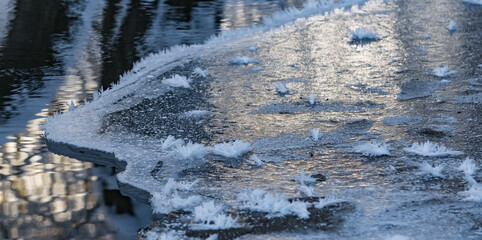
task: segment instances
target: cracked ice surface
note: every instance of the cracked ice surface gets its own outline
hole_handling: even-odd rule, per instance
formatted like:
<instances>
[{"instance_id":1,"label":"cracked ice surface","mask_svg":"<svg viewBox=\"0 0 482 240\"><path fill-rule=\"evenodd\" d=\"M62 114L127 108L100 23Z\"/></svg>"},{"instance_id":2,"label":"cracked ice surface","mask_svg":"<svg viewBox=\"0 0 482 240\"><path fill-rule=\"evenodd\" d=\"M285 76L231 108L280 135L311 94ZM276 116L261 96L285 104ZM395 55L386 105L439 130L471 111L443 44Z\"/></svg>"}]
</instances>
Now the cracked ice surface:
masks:
<instances>
[{"instance_id":1,"label":"cracked ice surface","mask_svg":"<svg viewBox=\"0 0 482 240\"><path fill-rule=\"evenodd\" d=\"M117 176L120 182L147 191L161 202L163 198L162 192L169 178L192 182L198 180L198 187L182 192L183 196L171 195L165 203L180 202L177 206L161 206L160 210L182 208L193 209L214 198L225 207L221 215L213 215L213 226L203 226L219 229L223 226L243 226L231 218L232 209L242 209L246 201L237 197L248 188L261 193L253 209L265 206L268 193L282 197L283 206L291 205L288 199L305 195L330 196L326 201L318 200L314 208L332 204L340 199L356 203L357 207L346 219L345 228L326 238L383 238L393 236L463 239L477 235L481 231L474 222L481 213L476 201L463 201L464 199L477 200L481 171L476 171L470 186L458 168L465 157L472 157L476 165L480 167L480 111L476 111L477 101L463 99L482 94L475 69L479 63L473 54L481 51L479 42L461 44L456 39L479 34L466 27L452 34L451 42L447 36L445 13L431 5L415 8L416 2L403 6L396 2L370 1L356 8L350 4L356 1L342 1L338 4L322 1L305 5L305 10L291 10L278 13L264 21L265 25L223 33L201 45L178 47L147 57L135 65L133 70L122 76L119 84L104 92L95 101L49 120L46 124L46 139L114 153L117 159L127 162L127 168ZM361 44L352 42L349 30L359 24L378 33L384 38ZM458 70L452 74L450 84L443 84L425 70L449 64ZM303 171L306 176L325 176L327 181L318 181L300 191L300 184L292 179ZM435 120L453 128L450 135L428 128ZM172 86L190 87L167 87L162 81L177 75L180 82L167 82ZM290 90L280 95L274 86L280 83ZM429 19L425 19L423 9L437 9ZM478 25L481 20L468 17L463 23ZM443 166L443 178L429 177L440 173L437 166ZM238 65L231 61L237 56L246 56ZM432 174L419 174L422 163L426 168ZM426 29L426 21L433 20L434 29ZM208 69L205 76L195 69ZM221 146L224 154L212 151ZM344 4L348 8L331 10ZM414 150L410 156L404 149ZM406 29L404 24L416 24ZM197 224L209 224L204 219ZM310 94L317 97L310 102ZM191 79L188 85L181 81ZM360 227L360 221L369 224Z\"/></svg>"}]
</instances>

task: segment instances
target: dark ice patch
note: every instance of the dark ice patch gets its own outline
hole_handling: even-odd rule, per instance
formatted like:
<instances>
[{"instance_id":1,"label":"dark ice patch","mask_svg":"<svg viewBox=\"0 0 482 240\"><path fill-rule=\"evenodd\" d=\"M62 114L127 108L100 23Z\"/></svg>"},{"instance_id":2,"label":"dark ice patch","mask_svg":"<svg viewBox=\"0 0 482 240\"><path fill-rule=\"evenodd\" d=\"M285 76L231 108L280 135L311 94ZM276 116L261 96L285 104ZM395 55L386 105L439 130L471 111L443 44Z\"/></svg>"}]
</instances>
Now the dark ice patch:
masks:
<instances>
[{"instance_id":1,"label":"dark ice patch","mask_svg":"<svg viewBox=\"0 0 482 240\"><path fill-rule=\"evenodd\" d=\"M402 101L407 100L429 96L441 86L441 83L436 81L427 81L416 79L411 79L400 86L401 91L400 92L398 96L398 100Z\"/></svg>"}]
</instances>

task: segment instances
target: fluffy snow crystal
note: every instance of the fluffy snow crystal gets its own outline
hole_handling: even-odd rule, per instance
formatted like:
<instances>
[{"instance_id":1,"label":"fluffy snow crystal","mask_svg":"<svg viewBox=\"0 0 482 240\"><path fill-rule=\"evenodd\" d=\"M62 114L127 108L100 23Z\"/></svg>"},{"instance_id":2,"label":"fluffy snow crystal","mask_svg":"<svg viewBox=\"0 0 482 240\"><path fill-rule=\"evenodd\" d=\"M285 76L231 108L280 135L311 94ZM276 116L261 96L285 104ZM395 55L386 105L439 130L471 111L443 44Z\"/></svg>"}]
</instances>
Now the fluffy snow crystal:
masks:
<instances>
[{"instance_id":1,"label":"fluffy snow crystal","mask_svg":"<svg viewBox=\"0 0 482 240\"><path fill-rule=\"evenodd\" d=\"M457 24L452 20L450 20L448 25L447 28L449 31L456 31L458 28Z\"/></svg>"},{"instance_id":2,"label":"fluffy snow crystal","mask_svg":"<svg viewBox=\"0 0 482 240\"><path fill-rule=\"evenodd\" d=\"M364 143L354 147L354 152L360 153L364 155L365 156L369 156L374 157L379 156L390 155L390 153L388 149L388 145L385 142L381 141L374 141L370 143Z\"/></svg>"},{"instance_id":3,"label":"fluffy snow crystal","mask_svg":"<svg viewBox=\"0 0 482 240\"><path fill-rule=\"evenodd\" d=\"M202 203L202 205L198 206L194 209L194 220L200 224L195 224L191 225L192 228L197 229L224 229L236 227L238 226L237 219L233 219L231 216L227 216L223 214L223 207L215 205L214 201L211 201Z\"/></svg>"},{"instance_id":4,"label":"fluffy snow crystal","mask_svg":"<svg viewBox=\"0 0 482 240\"><path fill-rule=\"evenodd\" d=\"M358 28L355 30L350 30L351 35L353 40L372 40L377 38L378 34L369 30L367 30L363 28Z\"/></svg>"},{"instance_id":5,"label":"fluffy snow crystal","mask_svg":"<svg viewBox=\"0 0 482 240\"><path fill-rule=\"evenodd\" d=\"M224 143L217 144L213 146L211 150L213 154L219 155L230 158L237 158L241 156L245 153L250 151L252 148L250 143L243 142L242 140L235 140L235 141Z\"/></svg>"},{"instance_id":6,"label":"fluffy snow crystal","mask_svg":"<svg viewBox=\"0 0 482 240\"><path fill-rule=\"evenodd\" d=\"M312 138L314 141L318 141L320 136L319 135L320 130L318 129L310 129L310 133L312 137Z\"/></svg>"},{"instance_id":7,"label":"fluffy snow crystal","mask_svg":"<svg viewBox=\"0 0 482 240\"><path fill-rule=\"evenodd\" d=\"M248 160L247 161L248 164L256 166L261 166L265 164L260 160L256 154L252 154L254 155Z\"/></svg>"},{"instance_id":8,"label":"fluffy snow crystal","mask_svg":"<svg viewBox=\"0 0 482 240\"><path fill-rule=\"evenodd\" d=\"M285 94L289 92L290 90L290 89L286 87L286 85L282 83L279 83L275 85L274 86L278 93L283 94Z\"/></svg>"},{"instance_id":9,"label":"fluffy snow crystal","mask_svg":"<svg viewBox=\"0 0 482 240\"><path fill-rule=\"evenodd\" d=\"M247 65L251 63L258 63L259 61L257 59L246 56L236 56L231 59L231 63L233 64L240 65Z\"/></svg>"},{"instance_id":10,"label":"fluffy snow crystal","mask_svg":"<svg viewBox=\"0 0 482 240\"><path fill-rule=\"evenodd\" d=\"M166 139L162 141L161 149L164 150L170 150L174 148L175 147L181 146L184 142L183 140L179 139L175 139L173 136L169 135Z\"/></svg>"},{"instance_id":11,"label":"fluffy snow crystal","mask_svg":"<svg viewBox=\"0 0 482 240\"><path fill-rule=\"evenodd\" d=\"M309 205L309 203L298 201L294 201L292 202L288 201L287 197L283 195L275 195L260 189L259 189L245 191L238 195L239 200L243 201L242 209L248 209L254 211L265 212L269 213L266 217L274 217L288 215L295 215L301 218L309 218L309 213L307 209Z\"/></svg>"},{"instance_id":12,"label":"fluffy snow crystal","mask_svg":"<svg viewBox=\"0 0 482 240\"><path fill-rule=\"evenodd\" d=\"M309 97L309 102L312 106L315 102L316 98L314 94L310 94Z\"/></svg>"},{"instance_id":13,"label":"fluffy snow crystal","mask_svg":"<svg viewBox=\"0 0 482 240\"><path fill-rule=\"evenodd\" d=\"M201 159L205 156L204 155L208 153L208 148L202 144L194 143L193 143L189 141L189 142L184 145L180 145L176 146L175 147L172 152L173 154L177 156L183 160L192 160Z\"/></svg>"},{"instance_id":14,"label":"fluffy snow crystal","mask_svg":"<svg viewBox=\"0 0 482 240\"><path fill-rule=\"evenodd\" d=\"M190 84L192 81L191 79L180 75L176 74L172 76L171 77L171 78L164 79L163 78L162 83L169 85L171 87L175 87L190 88Z\"/></svg>"},{"instance_id":15,"label":"fluffy snow crystal","mask_svg":"<svg viewBox=\"0 0 482 240\"><path fill-rule=\"evenodd\" d=\"M75 110L75 105L72 99L69 104L68 102L66 105L68 106L68 111L72 111Z\"/></svg>"},{"instance_id":16,"label":"fluffy snow crystal","mask_svg":"<svg viewBox=\"0 0 482 240\"><path fill-rule=\"evenodd\" d=\"M477 168L477 167L474 162L472 158L467 157L464 161L458 168L458 170L463 171L465 175L467 175L471 176L476 172Z\"/></svg>"},{"instance_id":17,"label":"fluffy snow crystal","mask_svg":"<svg viewBox=\"0 0 482 240\"><path fill-rule=\"evenodd\" d=\"M300 184L299 188L300 192L308 197L310 197L314 196L314 187L305 185L306 184Z\"/></svg>"},{"instance_id":18,"label":"fluffy snow crystal","mask_svg":"<svg viewBox=\"0 0 482 240\"><path fill-rule=\"evenodd\" d=\"M422 143L414 142L411 147L405 148L403 149L406 151L415 154L423 156L426 156L437 157L455 155L460 155L464 153L460 151L455 151L448 148L447 148L442 144L433 143L429 141L424 142L426 143Z\"/></svg>"},{"instance_id":19,"label":"fluffy snow crystal","mask_svg":"<svg viewBox=\"0 0 482 240\"><path fill-rule=\"evenodd\" d=\"M193 70L193 74L200 76L204 78L206 78L208 74L208 70L207 69L203 70L199 67L197 67Z\"/></svg>"},{"instance_id":20,"label":"fluffy snow crystal","mask_svg":"<svg viewBox=\"0 0 482 240\"><path fill-rule=\"evenodd\" d=\"M177 182L171 178L170 178L164 187L162 192L155 192L150 200L153 211L156 213L166 214L175 210L183 209L185 210L189 210L193 208L203 200L200 196L190 196L187 198L181 198L178 193L178 190L190 190L197 182L190 183L184 182Z\"/></svg>"},{"instance_id":21,"label":"fluffy snow crystal","mask_svg":"<svg viewBox=\"0 0 482 240\"><path fill-rule=\"evenodd\" d=\"M315 207L320 209L330 205L338 203L343 201L344 200L331 196L330 197L320 198L318 202L314 204Z\"/></svg>"},{"instance_id":22,"label":"fluffy snow crystal","mask_svg":"<svg viewBox=\"0 0 482 240\"><path fill-rule=\"evenodd\" d=\"M440 166L433 167L429 164L426 162L424 162L419 165L421 172L422 170L421 174L430 174L436 177L444 178L444 176L442 173L443 167L444 169L444 164L438 165Z\"/></svg>"},{"instance_id":23,"label":"fluffy snow crystal","mask_svg":"<svg viewBox=\"0 0 482 240\"><path fill-rule=\"evenodd\" d=\"M298 182L302 184L308 184L317 182L315 181L317 180L310 175L311 174L306 174L303 168L300 172L300 175L295 175L293 179Z\"/></svg>"},{"instance_id":24,"label":"fluffy snow crystal","mask_svg":"<svg viewBox=\"0 0 482 240\"><path fill-rule=\"evenodd\" d=\"M458 71L452 70L454 71L448 71L448 66L446 65L443 67L437 67L432 70L432 74L439 77L444 77L448 76L457 72Z\"/></svg>"}]
</instances>

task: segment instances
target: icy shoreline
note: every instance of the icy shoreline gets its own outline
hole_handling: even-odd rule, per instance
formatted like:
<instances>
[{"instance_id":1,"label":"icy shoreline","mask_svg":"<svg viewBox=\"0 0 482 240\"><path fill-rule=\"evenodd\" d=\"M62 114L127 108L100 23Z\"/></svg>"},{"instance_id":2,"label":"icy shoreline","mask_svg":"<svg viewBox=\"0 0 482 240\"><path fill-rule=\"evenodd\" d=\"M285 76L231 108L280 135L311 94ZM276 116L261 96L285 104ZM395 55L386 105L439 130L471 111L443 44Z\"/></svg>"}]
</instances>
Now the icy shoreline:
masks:
<instances>
[{"instance_id":1,"label":"icy shoreline","mask_svg":"<svg viewBox=\"0 0 482 240\"><path fill-rule=\"evenodd\" d=\"M321 220L309 216L319 214L318 210L337 202L349 202L348 213L336 210L330 214L342 214L335 231L349 238L403 234L412 237L426 234L427 229L447 228L447 234L459 239L478 234L470 229L470 209L478 204L480 171L464 177L458 170L463 157L474 157L475 163L480 150L475 143L481 127L465 128L462 123L473 126L478 120L474 112L478 103L457 101L463 88L469 88L471 93L480 91L479 80L463 81L468 71L462 69L450 74L451 81L431 76L429 68L404 70L411 60L392 61L402 56L397 50L398 39L391 37L395 27L389 25L395 6L378 1L370 1L362 7L340 10L334 7L349 6L354 2L349 1L338 4L307 3L304 10L290 9L264 21L265 25L220 34L203 45L179 46L162 53L152 55L140 62L128 73L122 76L119 84L95 97L94 101L48 120L45 126L47 143L54 152L73 154L78 158L114 164L119 169L118 180L129 195L151 201L154 211L160 214L158 224L173 220L178 226L171 229L153 226L145 229L144 237L159 234L195 234L203 238L225 233L260 234L262 230L251 232L244 227L278 221L291 227ZM352 42L347 22L360 22L379 26L377 34L381 39L364 43ZM367 233L366 227L355 224L360 220L371 223L370 229L377 229L376 233ZM450 60L450 54L442 54L432 68ZM431 32L432 40L447 33L442 20L439 27L445 32ZM168 212L180 214L185 219L164 219ZM458 214L449 214L453 202L462 208ZM418 47L406 51L415 57L420 55ZM463 219L458 227L450 224L455 217ZM420 215L412 216L406 207L420 211ZM422 225L410 225L417 217L423 221ZM469 131L475 131L466 143L460 138L469 135ZM257 214L261 216L262 222L251 222ZM391 221L396 227L389 231L385 228ZM418 34L419 41L433 41ZM337 30L338 24L347 28L341 33ZM414 72L425 80L412 79ZM454 227L464 228L463 232L453 232ZM463 28L453 34L465 34ZM454 112L464 117L453 118ZM434 222L434 217L447 220Z\"/></svg>"}]
</instances>

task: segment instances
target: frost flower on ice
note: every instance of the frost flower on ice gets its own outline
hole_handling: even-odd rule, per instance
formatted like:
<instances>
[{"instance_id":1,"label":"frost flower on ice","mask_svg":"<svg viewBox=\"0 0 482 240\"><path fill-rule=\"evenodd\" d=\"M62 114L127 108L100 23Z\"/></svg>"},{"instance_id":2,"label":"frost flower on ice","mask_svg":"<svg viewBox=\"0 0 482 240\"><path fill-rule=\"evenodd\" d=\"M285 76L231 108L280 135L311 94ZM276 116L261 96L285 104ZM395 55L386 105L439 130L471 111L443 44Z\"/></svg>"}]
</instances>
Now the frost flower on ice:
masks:
<instances>
[{"instance_id":1,"label":"frost flower on ice","mask_svg":"<svg viewBox=\"0 0 482 240\"><path fill-rule=\"evenodd\" d=\"M154 212L157 213L166 214L175 210L183 209L186 210L192 209L202 201L202 198L199 196L190 196L186 198L179 197L179 190L190 190L198 182L187 183L189 182L176 182L174 179L170 178L166 184L161 192L155 192L150 200Z\"/></svg>"},{"instance_id":2,"label":"frost flower on ice","mask_svg":"<svg viewBox=\"0 0 482 240\"><path fill-rule=\"evenodd\" d=\"M426 156L437 157L455 155L460 155L464 153L460 151L455 151L448 148L447 148L442 144L433 143L429 141L424 142L426 143L419 143L417 142L413 143L411 147L405 148L403 149L406 151L415 154L423 156Z\"/></svg>"},{"instance_id":3,"label":"frost flower on ice","mask_svg":"<svg viewBox=\"0 0 482 240\"><path fill-rule=\"evenodd\" d=\"M166 84L171 87L175 87L190 88L190 84L192 81L191 79L180 75L176 74L172 76L171 77L171 78L164 79L163 78L162 83Z\"/></svg>"},{"instance_id":4,"label":"frost flower on ice","mask_svg":"<svg viewBox=\"0 0 482 240\"><path fill-rule=\"evenodd\" d=\"M459 193L460 195L465 196L464 201L471 201L478 202L482 202L482 185L478 183L470 176L466 176L466 178L470 178L471 179L466 179L469 181L470 185L469 189L468 189L465 191Z\"/></svg>"},{"instance_id":5,"label":"frost flower on ice","mask_svg":"<svg viewBox=\"0 0 482 240\"><path fill-rule=\"evenodd\" d=\"M327 206L341 202L342 200L331 196L329 197L320 198L318 202L314 204L314 207L321 209Z\"/></svg>"},{"instance_id":6,"label":"frost flower on ice","mask_svg":"<svg viewBox=\"0 0 482 240\"><path fill-rule=\"evenodd\" d=\"M193 70L193 74L197 75L201 77L206 78L208 74L208 70L207 69L203 70L199 67L197 67Z\"/></svg>"},{"instance_id":7,"label":"frost flower on ice","mask_svg":"<svg viewBox=\"0 0 482 240\"><path fill-rule=\"evenodd\" d=\"M278 93L283 94L285 94L289 92L290 90L290 89L286 87L286 85L282 83L279 83L275 85L274 86Z\"/></svg>"},{"instance_id":8,"label":"frost flower on ice","mask_svg":"<svg viewBox=\"0 0 482 240\"><path fill-rule=\"evenodd\" d=\"M170 150L175 147L181 146L184 143L183 140L179 139L175 139L173 136L169 135L166 139L162 141L161 149L164 150Z\"/></svg>"},{"instance_id":9,"label":"frost flower on ice","mask_svg":"<svg viewBox=\"0 0 482 240\"><path fill-rule=\"evenodd\" d=\"M236 56L231 59L231 63L233 64L240 65L247 65L251 63L258 63L259 61L257 59L246 56Z\"/></svg>"},{"instance_id":10,"label":"frost flower on ice","mask_svg":"<svg viewBox=\"0 0 482 240\"><path fill-rule=\"evenodd\" d=\"M173 150L173 154L177 156L183 160L190 160L201 159L205 156L204 155L208 153L208 148L202 144L194 143L193 143L189 141L189 142L184 145L177 145Z\"/></svg>"},{"instance_id":11,"label":"frost flower on ice","mask_svg":"<svg viewBox=\"0 0 482 240\"><path fill-rule=\"evenodd\" d=\"M364 156L368 156L373 157L382 156L386 155L386 156L390 155L390 153L388 149L388 145L385 142L381 141L374 141L370 143L364 143L354 147L353 151L359 153L363 154Z\"/></svg>"},{"instance_id":12,"label":"frost flower on ice","mask_svg":"<svg viewBox=\"0 0 482 240\"><path fill-rule=\"evenodd\" d=\"M252 148L250 143L243 142L242 140L235 140L235 141L224 143L217 144L213 146L211 150L213 154L219 155L230 158L237 158L241 156L245 153L250 151Z\"/></svg>"},{"instance_id":13,"label":"frost flower on ice","mask_svg":"<svg viewBox=\"0 0 482 240\"><path fill-rule=\"evenodd\" d=\"M319 135L319 131L321 130L317 129L310 129L310 133L312 137L312 138L314 141L318 141L320 136Z\"/></svg>"},{"instance_id":14,"label":"frost flower on ice","mask_svg":"<svg viewBox=\"0 0 482 240\"><path fill-rule=\"evenodd\" d=\"M457 24L452 20L450 20L448 25L447 28L449 31L456 31L458 28Z\"/></svg>"},{"instance_id":15,"label":"frost flower on ice","mask_svg":"<svg viewBox=\"0 0 482 240\"><path fill-rule=\"evenodd\" d=\"M436 67L432 70L432 74L438 77L444 77L448 76L457 72L458 71L452 70L453 71L448 71L448 66L446 65L443 67Z\"/></svg>"},{"instance_id":16,"label":"frost flower on ice","mask_svg":"<svg viewBox=\"0 0 482 240\"><path fill-rule=\"evenodd\" d=\"M309 103L312 105L314 105L315 101L315 95L314 94L310 94L309 97Z\"/></svg>"},{"instance_id":17,"label":"frost flower on ice","mask_svg":"<svg viewBox=\"0 0 482 240\"><path fill-rule=\"evenodd\" d=\"M208 201L210 202L205 202L198 206L194 210L194 221L199 223L197 224L191 224L191 228L196 229L225 229L229 228L238 227L237 218L233 218L224 214L223 213L223 206L215 205L214 201Z\"/></svg>"},{"instance_id":18,"label":"frost flower on ice","mask_svg":"<svg viewBox=\"0 0 482 240\"><path fill-rule=\"evenodd\" d=\"M474 160L468 157L464 160L464 161L458 168L458 170L463 171L465 175L471 176L476 172L477 168L477 167L474 162Z\"/></svg>"},{"instance_id":19,"label":"frost flower on ice","mask_svg":"<svg viewBox=\"0 0 482 240\"><path fill-rule=\"evenodd\" d=\"M305 219L309 217L309 212L307 209L310 204L305 202L299 201L294 201L290 202L284 195L275 195L260 189L253 190L248 190L238 195L238 199L243 202L242 209L248 209L254 211L264 212L268 213L267 218L288 215L295 215L300 218Z\"/></svg>"},{"instance_id":20,"label":"frost flower on ice","mask_svg":"<svg viewBox=\"0 0 482 240\"><path fill-rule=\"evenodd\" d=\"M444 176L442 173L443 167L444 169L444 164L438 165L440 166L433 167L429 164L427 162L423 162L423 163L419 165L421 172L422 170L421 174L430 174L436 177L444 178Z\"/></svg>"},{"instance_id":21,"label":"frost flower on ice","mask_svg":"<svg viewBox=\"0 0 482 240\"><path fill-rule=\"evenodd\" d=\"M307 197L311 197L314 196L314 187L310 186L308 186L302 183L303 184L300 184L299 188L300 192L307 196Z\"/></svg>"},{"instance_id":22,"label":"frost flower on ice","mask_svg":"<svg viewBox=\"0 0 482 240\"><path fill-rule=\"evenodd\" d=\"M265 164L260 160L256 154L252 154L254 155L248 160L247 161L248 164L256 166L261 166Z\"/></svg>"},{"instance_id":23,"label":"frost flower on ice","mask_svg":"<svg viewBox=\"0 0 482 240\"><path fill-rule=\"evenodd\" d=\"M355 30L350 30L351 36L352 34L352 39L356 41L367 40L373 40L377 38L378 37L378 33L373 32L369 30L367 30L363 28L358 28Z\"/></svg>"},{"instance_id":24,"label":"frost flower on ice","mask_svg":"<svg viewBox=\"0 0 482 240\"><path fill-rule=\"evenodd\" d=\"M306 174L303 168L300 172L300 175L297 175L293 177L294 180L301 183L302 184L307 184L314 183L316 182L316 178L313 178L310 174Z\"/></svg>"}]
</instances>

